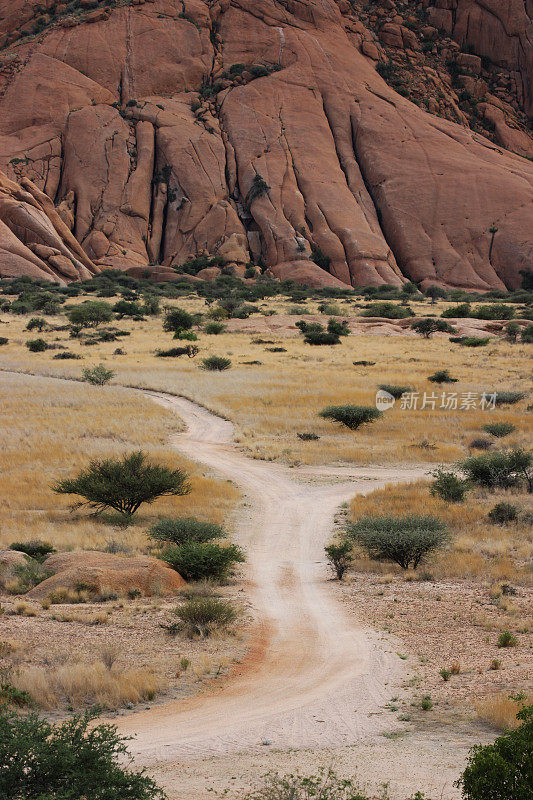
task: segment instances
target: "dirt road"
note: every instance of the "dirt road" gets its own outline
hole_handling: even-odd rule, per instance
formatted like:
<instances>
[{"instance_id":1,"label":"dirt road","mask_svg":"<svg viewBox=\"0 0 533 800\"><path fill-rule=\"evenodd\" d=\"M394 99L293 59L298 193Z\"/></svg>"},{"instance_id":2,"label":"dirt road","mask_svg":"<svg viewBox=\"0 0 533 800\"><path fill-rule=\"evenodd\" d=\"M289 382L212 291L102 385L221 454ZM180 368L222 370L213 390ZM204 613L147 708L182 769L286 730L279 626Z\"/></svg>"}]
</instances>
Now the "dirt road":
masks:
<instances>
[{"instance_id":1,"label":"dirt road","mask_svg":"<svg viewBox=\"0 0 533 800\"><path fill-rule=\"evenodd\" d=\"M403 663L381 634L355 625L333 598L323 549L332 532L334 511L357 492L366 493L391 482L407 481L423 475L426 470L315 468L292 469L246 457L232 444L233 426L187 400L149 392L155 401L176 412L188 427L171 442L179 451L234 481L244 492L247 505L235 536L247 554L247 575L252 585L252 597L260 632L255 652L237 674L221 688L186 702L177 702L129 715L119 722L120 732L136 736L131 748L137 762L152 766L185 759L252 751L258 748L335 748L351 744L390 726L391 720L381 712L403 675Z\"/></svg>"}]
</instances>

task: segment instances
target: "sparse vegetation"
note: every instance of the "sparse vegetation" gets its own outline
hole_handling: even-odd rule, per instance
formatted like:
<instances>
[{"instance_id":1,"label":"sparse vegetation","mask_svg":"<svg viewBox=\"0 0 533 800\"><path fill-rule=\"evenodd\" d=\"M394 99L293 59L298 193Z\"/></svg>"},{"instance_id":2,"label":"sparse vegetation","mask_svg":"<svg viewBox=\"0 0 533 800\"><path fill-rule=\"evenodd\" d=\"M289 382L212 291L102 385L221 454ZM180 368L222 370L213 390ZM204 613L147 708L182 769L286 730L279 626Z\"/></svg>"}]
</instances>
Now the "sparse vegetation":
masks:
<instances>
[{"instance_id":1,"label":"sparse vegetation","mask_svg":"<svg viewBox=\"0 0 533 800\"><path fill-rule=\"evenodd\" d=\"M202 359L201 365L201 369L208 371L219 371L217 372L225 371L231 368L232 363L230 359L225 357L215 356L211 356L206 358Z\"/></svg>"},{"instance_id":2,"label":"sparse vegetation","mask_svg":"<svg viewBox=\"0 0 533 800\"><path fill-rule=\"evenodd\" d=\"M175 613L183 630L191 637L197 635L205 638L214 631L227 629L237 619L237 612L233 605L228 601L212 597L194 597L176 608Z\"/></svg>"},{"instance_id":3,"label":"sparse vegetation","mask_svg":"<svg viewBox=\"0 0 533 800\"><path fill-rule=\"evenodd\" d=\"M432 473L435 479L431 488L431 493L439 497L445 501L454 503L463 502L468 488L468 483L458 477L455 473L440 468Z\"/></svg>"},{"instance_id":4,"label":"sparse vegetation","mask_svg":"<svg viewBox=\"0 0 533 800\"><path fill-rule=\"evenodd\" d=\"M433 552L445 546L449 540L449 534L446 525L439 519L430 515L407 515L393 517L379 516L362 518L348 525L347 532L348 536L374 559L392 561L407 569L412 565L414 569Z\"/></svg>"},{"instance_id":5,"label":"sparse vegetation","mask_svg":"<svg viewBox=\"0 0 533 800\"><path fill-rule=\"evenodd\" d=\"M105 367L106 366L100 364L94 367L84 369L82 373L83 380L93 385L102 386L109 382L115 375L114 371Z\"/></svg>"},{"instance_id":6,"label":"sparse vegetation","mask_svg":"<svg viewBox=\"0 0 533 800\"><path fill-rule=\"evenodd\" d=\"M344 406L331 406L326 408L319 412L319 416L325 419L330 419L343 425L353 430L357 429L362 425L378 419L382 416L382 412L374 407L368 406L360 406L346 405Z\"/></svg>"}]
</instances>

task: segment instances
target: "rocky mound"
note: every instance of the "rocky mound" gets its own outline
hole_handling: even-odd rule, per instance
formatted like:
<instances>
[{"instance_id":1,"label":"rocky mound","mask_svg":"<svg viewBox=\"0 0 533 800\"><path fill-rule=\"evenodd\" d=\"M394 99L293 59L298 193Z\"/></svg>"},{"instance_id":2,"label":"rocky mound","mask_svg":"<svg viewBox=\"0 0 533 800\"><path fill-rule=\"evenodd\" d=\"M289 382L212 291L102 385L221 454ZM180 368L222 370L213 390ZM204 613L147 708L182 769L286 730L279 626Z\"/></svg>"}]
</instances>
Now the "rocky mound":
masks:
<instances>
[{"instance_id":1,"label":"rocky mound","mask_svg":"<svg viewBox=\"0 0 533 800\"><path fill-rule=\"evenodd\" d=\"M52 592L60 588L75 590L81 586L96 594L110 592L123 595L133 591L145 596L174 594L186 584L182 577L162 561L145 556L125 557L97 551L83 551L79 552L63 552L52 555L45 561L45 568L54 574L28 592L26 596L34 598L45 598Z\"/></svg>"},{"instance_id":2,"label":"rocky mound","mask_svg":"<svg viewBox=\"0 0 533 800\"><path fill-rule=\"evenodd\" d=\"M73 0L0 0L0 35L6 44L0 54L0 169L36 198L49 221L56 209L62 231L52 224L67 253L22 223L9 204L10 194L0 187L0 275L26 274L71 279L50 259L64 256L80 274L74 257L91 273L104 266L119 268L180 265L192 256L214 254L233 264L259 263L281 278L296 277L318 285L429 283L475 289L516 288L521 284L520 270L533 269L532 216L533 163L471 129L457 90L439 70L447 60L434 41L446 36L455 73L474 79L461 87L476 99L478 72L492 62L511 76L509 114L496 86L478 119L488 119L493 128L515 125L516 138L499 136L506 146L523 153L530 141L519 113L531 113L531 21L522 0L439 0L411 3L378 0L363 5L345 0L171 0ZM431 88L432 104L394 81L393 51ZM45 257L34 252L38 243L60 251ZM435 45L439 61L431 66L424 59ZM82 244L85 262L71 241ZM425 23L420 33L411 16Z\"/></svg>"}]
</instances>

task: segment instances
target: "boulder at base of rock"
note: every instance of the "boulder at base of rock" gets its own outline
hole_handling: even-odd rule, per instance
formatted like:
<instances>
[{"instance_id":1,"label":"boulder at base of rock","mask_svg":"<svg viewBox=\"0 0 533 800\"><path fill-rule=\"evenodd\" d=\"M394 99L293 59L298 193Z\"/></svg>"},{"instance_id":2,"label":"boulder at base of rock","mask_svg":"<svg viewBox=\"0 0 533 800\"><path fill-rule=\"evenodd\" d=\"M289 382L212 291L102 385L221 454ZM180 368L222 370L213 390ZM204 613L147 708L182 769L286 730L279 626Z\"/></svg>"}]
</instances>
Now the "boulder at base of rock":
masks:
<instances>
[{"instance_id":1,"label":"boulder at base of rock","mask_svg":"<svg viewBox=\"0 0 533 800\"><path fill-rule=\"evenodd\" d=\"M127 557L97 551L60 552L51 556L44 562L45 568L54 574L26 593L28 597L40 599L61 588L75 590L82 586L95 594L113 593L124 595L130 592L138 592L144 596L176 594L185 584L184 579L163 561L146 556Z\"/></svg>"}]
</instances>

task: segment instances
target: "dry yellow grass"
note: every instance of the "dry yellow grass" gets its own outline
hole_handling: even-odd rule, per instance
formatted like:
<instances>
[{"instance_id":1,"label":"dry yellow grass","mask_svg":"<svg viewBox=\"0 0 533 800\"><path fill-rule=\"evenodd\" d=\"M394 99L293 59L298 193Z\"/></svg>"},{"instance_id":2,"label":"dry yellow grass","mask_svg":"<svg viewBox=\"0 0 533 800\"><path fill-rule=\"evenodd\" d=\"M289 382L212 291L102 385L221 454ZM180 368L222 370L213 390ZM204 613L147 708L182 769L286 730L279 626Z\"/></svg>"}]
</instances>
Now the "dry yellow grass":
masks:
<instances>
[{"instance_id":1,"label":"dry yellow grass","mask_svg":"<svg viewBox=\"0 0 533 800\"><path fill-rule=\"evenodd\" d=\"M522 704L528 705L533 703L533 694L528 694L522 697L520 701L512 698L516 695L509 696L509 693L503 692L476 699L474 705L477 715L481 720L488 723L501 730L516 729L521 722L515 718L520 708Z\"/></svg>"},{"instance_id":2,"label":"dry yellow grass","mask_svg":"<svg viewBox=\"0 0 533 800\"><path fill-rule=\"evenodd\" d=\"M531 567L533 560L533 531L527 521L521 521L505 526L491 524L487 517L489 511L498 501L509 500L526 510L533 511L533 497L529 495L510 496L503 493L486 494L470 493L464 503L447 503L430 493L428 481L420 481L409 484L390 486L363 496L356 496L350 503L350 514L352 519L370 515L431 514L445 520L452 534L451 547L432 557L428 569L436 579L449 578L473 578L531 583ZM357 568L390 572L391 564L379 564L361 555L357 562Z\"/></svg>"},{"instance_id":3,"label":"dry yellow grass","mask_svg":"<svg viewBox=\"0 0 533 800\"><path fill-rule=\"evenodd\" d=\"M0 548L16 541L42 539L61 549L99 549L112 540L141 551L146 545L146 529L158 516L191 515L220 523L228 518L239 499L239 492L230 482L216 478L179 456L168 444L169 435L179 430L180 423L176 416L135 392L118 387L97 388L84 384L2 373L0 377L0 425L2 444L0 452L0 472L2 476L2 501L0 505ZM141 447L152 460L174 467L183 467L190 473L191 493L183 497L167 497L140 509L132 526L123 530L82 512L71 514L68 509L70 499L53 493L50 487L53 481L75 473L93 459L120 455Z\"/></svg>"},{"instance_id":4,"label":"dry yellow grass","mask_svg":"<svg viewBox=\"0 0 533 800\"><path fill-rule=\"evenodd\" d=\"M506 439L506 444L526 444L531 438L531 423L525 413L527 399L518 405L494 411L448 411L436 409L401 410L398 406L378 421L354 433L316 416L323 407L333 404L373 404L378 383L405 384L420 392L477 392L514 389L530 390L530 345L512 344L496 338L487 347L473 350L450 344L447 337L437 336L428 341L414 334L396 335L357 334L344 339L337 347L312 347L286 328L274 333L263 330L259 337L279 341L288 352L268 353L266 344L253 344L254 333L227 332L217 336L199 335L199 358L156 359L154 350L173 346L171 335L163 332L160 316L139 322L121 320L120 327L133 333L120 344L127 353L114 356L117 341L85 348L78 340L69 339L68 332L42 333L47 341L65 346L83 357L83 361L53 361L54 350L30 355L23 344L31 335L23 331L28 318L8 316L10 343L0 351L1 367L80 378L82 368L102 363L116 371L115 383L167 391L185 395L230 418L236 425L236 440L246 452L258 458L281 459L289 463L333 463L341 461L360 463L451 462L465 455L470 441L480 434L484 423L504 420L516 424L517 432ZM198 368L199 359L212 354L230 356L234 367L225 373L204 372ZM455 385L438 387L426 379L436 370L446 368L460 381ZM208 311L203 300L193 298L167 302L194 311ZM293 304L276 299L260 304L262 309L286 314ZM256 315L246 322L250 331L268 324L268 320ZM302 442L296 434L310 430L321 437L318 441ZM340 302L344 318L355 318L353 304ZM414 311L427 314L431 306L414 303ZM376 366L354 366L352 361L374 361ZM50 319L53 324L64 322L64 316ZM307 303L308 309L315 312L317 303ZM251 361L262 361L261 365L245 365Z\"/></svg>"},{"instance_id":5,"label":"dry yellow grass","mask_svg":"<svg viewBox=\"0 0 533 800\"><path fill-rule=\"evenodd\" d=\"M44 709L52 709L65 700L74 708L87 704L94 704L113 709L128 703L134 703L153 699L156 694L164 688L163 682L148 668L124 669L113 666L110 670L101 660L90 663L82 663L66 664L51 670L31 665L21 667L12 675L11 684L20 690L28 692L36 705Z\"/></svg>"}]
</instances>

